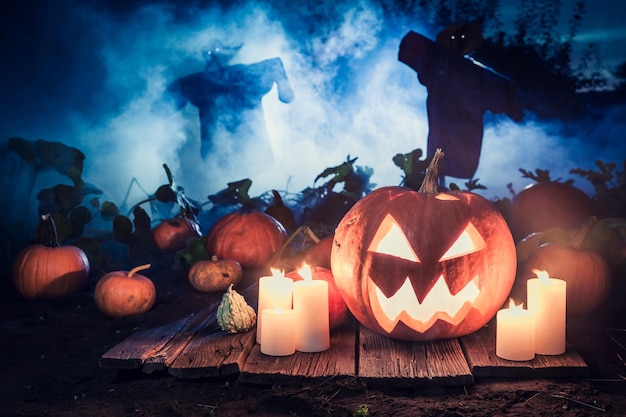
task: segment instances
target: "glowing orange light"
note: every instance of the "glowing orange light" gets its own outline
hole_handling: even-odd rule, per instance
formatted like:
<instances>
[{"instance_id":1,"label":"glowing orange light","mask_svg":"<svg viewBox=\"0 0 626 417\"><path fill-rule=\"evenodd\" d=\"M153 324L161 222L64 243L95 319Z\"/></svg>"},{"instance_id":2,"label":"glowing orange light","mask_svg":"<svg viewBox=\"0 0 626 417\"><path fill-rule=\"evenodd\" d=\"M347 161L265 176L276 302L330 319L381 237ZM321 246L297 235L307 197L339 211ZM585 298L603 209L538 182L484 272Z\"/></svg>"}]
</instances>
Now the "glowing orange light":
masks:
<instances>
[{"instance_id":1,"label":"glowing orange light","mask_svg":"<svg viewBox=\"0 0 626 417\"><path fill-rule=\"evenodd\" d=\"M509 301L509 308L513 314L517 315L521 313L523 313L523 303L516 305L513 299L511 298Z\"/></svg>"},{"instance_id":2,"label":"glowing orange light","mask_svg":"<svg viewBox=\"0 0 626 417\"><path fill-rule=\"evenodd\" d=\"M270 270L274 278L284 278L284 271L280 270L276 268L271 267Z\"/></svg>"},{"instance_id":3,"label":"glowing orange light","mask_svg":"<svg viewBox=\"0 0 626 417\"><path fill-rule=\"evenodd\" d=\"M311 269L309 265L305 263L303 266L298 269L298 273L304 280L305 281L311 281L312 279L312 274Z\"/></svg>"},{"instance_id":4,"label":"glowing orange light","mask_svg":"<svg viewBox=\"0 0 626 417\"><path fill-rule=\"evenodd\" d=\"M532 272L536 274L539 279L540 283L545 284L547 284L549 281L549 275L546 271L538 270L534 269Z\"/></svg>"}]
</instances>

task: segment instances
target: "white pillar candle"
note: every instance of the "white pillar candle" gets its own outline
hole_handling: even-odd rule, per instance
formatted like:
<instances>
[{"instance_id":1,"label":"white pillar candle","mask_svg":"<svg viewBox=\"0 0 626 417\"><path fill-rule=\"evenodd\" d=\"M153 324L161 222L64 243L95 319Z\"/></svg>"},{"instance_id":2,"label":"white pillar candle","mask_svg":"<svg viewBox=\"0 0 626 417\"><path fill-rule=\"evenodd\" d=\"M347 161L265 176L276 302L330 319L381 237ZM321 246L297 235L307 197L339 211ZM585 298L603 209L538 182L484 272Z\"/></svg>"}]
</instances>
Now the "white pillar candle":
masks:
<instances>
[{"instance_id":1,"label":"white pillar candle","mask_svg":"<svg viewBox=\"0 0 626 417\"><path fill-rule=\"evenodd\" d=\"M305 280L294 282L293 291L293 307L296 317L296 350L303 352L319 352L327 350L330 346L329 314L328 283L323 280L315 280L311 279L310 267L306 266L298 272Z\"/></svg>"},{"instance_id":2,"label":"white pillar candle","mask_svg":"<svg viewBox=\"0 0 626 417\"><path fill-rule=\"evenodd\" d=\"M292 309L293 280L285 277L282 273L272 268L272 276L266 276L259 278L259 283L258 287L259 291L258 298L257 312L261 312L265 309L270 308ZM257 314L258 318L257 323L257 330L256 339L257 343L262 344L262 340L261 336L263 323L262 314Z\"/></svg>"},{"instance_id":3,"label":"white pillar candle","mask_svg":"<svg viewBox=\"0 0 626 417\"><path fill-rule=\"evenodd\" d=\"M535 317L530 311L523 309L521 305L515 306L512 299L509 308L498 311L496 318L497 322L496 333L496 355L504 359L515 361L523 361L532 360L535 355Z\"/></svg>"},{"instance_id":4,"label":"white pillar candle","mask_svg":"<svg viewBox=\"0 0 626 417\"><path fill-rule=\"evenodd\" d=\"M261 314L264 324L262 332L262 338L263 342L260 346L261 352L267 355L276 356L285 356L295 354L295 313L293 309L273 308L261 309Z\"/></svg>"},{"instance_id":5,"label":"white pillar candle","mask_svg":"<svg viewBox=\"0 0 626 417\"><path fill-rule=\"evenodd\" d=\"M566 282L560 279L550 278L545 271L533 271L539 277L527 280L527 302L528 310L534 313L536 322L535 327L536 331L535 336L535 353L545 355L558 355L566 352Z\"/></svg>"}]
</instances>

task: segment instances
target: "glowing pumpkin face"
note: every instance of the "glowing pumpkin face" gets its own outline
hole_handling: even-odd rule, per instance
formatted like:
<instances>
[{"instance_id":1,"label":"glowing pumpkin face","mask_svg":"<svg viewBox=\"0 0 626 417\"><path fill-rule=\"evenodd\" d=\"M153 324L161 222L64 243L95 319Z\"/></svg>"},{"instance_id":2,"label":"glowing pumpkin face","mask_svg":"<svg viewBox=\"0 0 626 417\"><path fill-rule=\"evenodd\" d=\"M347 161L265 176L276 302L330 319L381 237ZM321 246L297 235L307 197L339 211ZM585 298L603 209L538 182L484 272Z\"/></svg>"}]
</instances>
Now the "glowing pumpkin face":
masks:
<instances>
[{"instance_id":1,"label":"glowing pumpkin face","mask_svg":"<svg viewBox=\"0 0 626 417\"><path fill-rule=\"evenodd\" d=\"M423 193L400 187L382 187L362 199L345 215L335 231L331 257L331 266L337 285L349 308L361 324L377 332L398 339L418 341L462 336L476 331L490 320L507 299L513 285L516 269L516 256L514 242L506 222L490 202L479 195L467 192Z\"/></svg>"}]
</instances>

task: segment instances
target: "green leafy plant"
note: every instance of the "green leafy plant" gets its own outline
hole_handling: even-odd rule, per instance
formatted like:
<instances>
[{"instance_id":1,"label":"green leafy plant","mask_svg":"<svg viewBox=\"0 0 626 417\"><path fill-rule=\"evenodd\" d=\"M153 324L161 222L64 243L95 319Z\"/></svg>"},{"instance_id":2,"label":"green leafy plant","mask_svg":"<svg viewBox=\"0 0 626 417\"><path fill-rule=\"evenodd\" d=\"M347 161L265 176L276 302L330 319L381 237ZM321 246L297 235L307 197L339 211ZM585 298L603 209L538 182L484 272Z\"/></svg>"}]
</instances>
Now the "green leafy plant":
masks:
<instances>
[{"instance_id":1,"label":"green leafy plant","mask_svg":"<svg viewBox=\"0 0 626 417\"><path fill-rule=\"evenodd\" d=\"M570 170L570 173L578 175L588 180L594 188L595 192L594 200L595 199L604 217L618 217L623 216L626 211L626 160L623 161L621 170L617 170L618 165L614 162L606 163L600 160L596 160L595 164L598 170L577 168Z\"/></svg>"},{"instance_id":2,"label":"green leafy plant","mask_svg":"<svg viewBox=\"0 0 626 417\"><path fill-rule=\"evenodd\" d=\"M117 213L117 208L114 203L110 202L101 203L97 197L93 197L83 204L86 196L91 195L98 196L102 195L102 191L85 183L82 178L83 164L85 157L83 153L77 149L58 142L50 142L43 140L30 141L20 138L10 138L7 144L8 148L17 154L33 168L30 182L26 187L28 191L28 201L24 212L27 216L29 212L29 202L31 201L37 179L44 171L53 170L69 178L71 185L65 184L58 184L52 187L39 190L36 196L39 203L38 214L46 213L57 214L66 218L68 222L60 222L61 229L59 234L65 239L60 242L62 243L69 237L77 237L81 235L85 226L92 220L94 213L100 214L104 219L112 219Z\"/></svg>"},{"instance_id":3,"label":"green leafy plant","mask_svg":"<svg viewBox=\"0 0 626 417\"><path fill-rule=\"evenodd\" d=\"M423 155L423 151L419 148L405 154L396 154L392 159L395 165L399 167L404 173L403 178L400 185L408 187L417 190L419 189L424 179L428 167L430 163L431 159L420 159Z\"/></svg>"}]
</instances>

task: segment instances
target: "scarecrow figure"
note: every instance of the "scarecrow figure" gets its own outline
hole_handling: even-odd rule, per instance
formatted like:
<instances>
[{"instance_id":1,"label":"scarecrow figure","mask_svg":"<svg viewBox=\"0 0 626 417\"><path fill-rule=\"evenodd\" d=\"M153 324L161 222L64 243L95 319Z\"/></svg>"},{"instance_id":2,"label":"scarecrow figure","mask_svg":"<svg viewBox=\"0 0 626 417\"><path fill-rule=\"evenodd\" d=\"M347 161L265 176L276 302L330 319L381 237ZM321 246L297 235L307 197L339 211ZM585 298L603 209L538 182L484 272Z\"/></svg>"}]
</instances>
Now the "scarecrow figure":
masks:
<instances>
[{"instance_id":1,"label":"scarecrow figure","mask_svg":"<svg viewBox=\"0 0 626 417\"><path fill-rule=\"evenodd\" d=\"M176 110L180 110L190 103L198 108L200 121L201 154L203 158L213 154L221 161L236 157L244 166L246 154L259 161L268 162L272 159L271 145L265 126L262 105L262 99L276 83L280 102L290 103L294 96L281 59L273 58L250 64L228 64L243 45L225 45L218 41L214 41L209 49L203 53L206 63L205 71L190 74L174 81L167 88L160 106L168 102L174 106Z\"/></svg>"},{"instance_id":2,"label":"scarecrow figure","mask_svg":"<svg viewBox=\"0 0 626 417\"><path fill-rule=\"evenodd\" d=\"M419 82L428 89L427 108L429 127L427 146L427 157L431 158L439 147L444 150L446 157L441 162L439 169L439 183L444 186L445 176L467 179L472 179L477 169L482 145L484 123L483 118L487 109L493 113L504 113L513 120L520 121L523 117L523 109L520 96L515 84L508 78L472 59L468 55L476 50L482 42L481 28L474 24L463 24L449 27L438 34L437 43L411 30L400 43L398 59L416 71Z\"/></svg>"}]
</instances>

